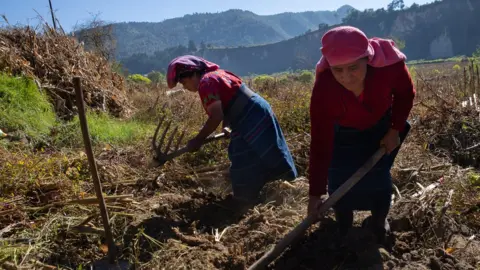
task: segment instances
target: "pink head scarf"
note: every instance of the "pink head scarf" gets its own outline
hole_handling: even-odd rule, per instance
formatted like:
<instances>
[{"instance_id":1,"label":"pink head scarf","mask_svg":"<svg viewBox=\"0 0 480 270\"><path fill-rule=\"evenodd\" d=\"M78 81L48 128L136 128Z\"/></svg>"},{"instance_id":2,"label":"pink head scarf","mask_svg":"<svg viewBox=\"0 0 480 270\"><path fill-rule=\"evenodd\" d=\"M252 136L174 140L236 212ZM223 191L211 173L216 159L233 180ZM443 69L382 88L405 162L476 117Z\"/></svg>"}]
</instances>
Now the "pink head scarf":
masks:
<instances>
[{"instance_id":1,"label":"pink head scarf","mask_svg":"<svg viewBox=\"0 0 480 270\"><path fill-rule=\"evenodd\" d=\"M208 61L200 57L191 55L183 55L185 56L180 56L174 59L169 63L167 73L167 84L170 89L176 86L178 81L177 76L185 72L190 71L195 71L208 72L216 70L219 68L219 65Z\"/></svg>"},{"instance_id":2,"label":"pink head scarf","mask_svg":"<svg viewBox=\"0 0 480 270\"><path fill-rule=\"evenodd\" d=\"M406 60L406 56L398 49L396 48L393 40L376 38L369 39L362 31L357 28L349 26L340 26L327 31L322 38L322 56L316 66L316 73L317 75L331 66L341 65L353 62L364 57L369 57L368 65L375 67L381 67L388 66Z\"/></svg>"}]
</instances>

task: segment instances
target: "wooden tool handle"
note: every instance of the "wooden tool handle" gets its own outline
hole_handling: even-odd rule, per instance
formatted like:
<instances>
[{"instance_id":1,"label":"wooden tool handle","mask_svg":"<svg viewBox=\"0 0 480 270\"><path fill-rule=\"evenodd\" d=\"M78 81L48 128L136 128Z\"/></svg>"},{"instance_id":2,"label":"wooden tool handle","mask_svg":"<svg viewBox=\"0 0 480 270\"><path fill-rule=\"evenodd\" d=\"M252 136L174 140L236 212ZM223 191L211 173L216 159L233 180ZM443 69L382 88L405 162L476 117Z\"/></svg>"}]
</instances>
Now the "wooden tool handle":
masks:
<instances>
[{"instance_id":1,"label":"wooden tool handle","mask_svg":"<svg viewBox=\"0 0 480 270\"><path fill-rule=\"evenodd\" d=\"M165 160L171 160L189 151L188 147L185 146L178 150L172 153L167 155L165 158ZM226 137L226 134L224 133L220 133L213 136L208 137L203 141L202 145L215 141L222 139Z\"/></svg>"},{"instance_id":2,"label":"wooden tool handle","mask_svg":"<svg viewBox=\"0 0 480 270\"><path fill-rule=\"evenodd\" d=\"M252 270L264 269L268 264L279 256L285 249L288 246L300 238L311 225L316 222L316 219L310 216L308 216L272 248L267 252L258 260L254 264L247 269ZM318 211L319 215L325 212L331 207L347 193L366 173L368 173L382 157L385 153L385 149L382 147L374 153L374 155L367 160L362 167L361 167L343 184L319 207Z\"/></svg>"}]
</instances>

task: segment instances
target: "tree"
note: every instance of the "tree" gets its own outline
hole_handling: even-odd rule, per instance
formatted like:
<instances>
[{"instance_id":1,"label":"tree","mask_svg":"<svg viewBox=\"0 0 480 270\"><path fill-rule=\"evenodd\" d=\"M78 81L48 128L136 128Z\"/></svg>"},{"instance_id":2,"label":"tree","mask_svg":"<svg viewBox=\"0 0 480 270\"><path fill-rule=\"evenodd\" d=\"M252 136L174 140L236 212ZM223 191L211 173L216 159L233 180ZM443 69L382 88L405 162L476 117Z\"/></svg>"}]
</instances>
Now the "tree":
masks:
<instances>
[{"instance_id":1,"label":"tree","mask_svg":"<svg viewBox=\"0 0 480 270\"><path fill-rule=\"evenodd\" d=\"M478 45L476 51L472 53L472 56L478 58L480 58L480 45Z\"/></svg>"},{"instance_id":2,"label":"tree","mask_svg":"<svg viewBox=\"0 0 480 270\"><path fill-rule=\"evenodd\" d=\"M188 51L191 52L196 52L197 50L197 48L194 41L193 40L189 40L188 47Z\"/></svg>"},{"instance_id":3,"label":"tree","mask_svg":"<svg viewBox=\"0 0 480 270\"><path fill-rule=\"evenodd\" d=\"M395 43L395 45L398 49L403 50L406 46L405 41L399 38L395 37L390 37Z\"/></svg>"},{"instance_id":4,"label":"tree","mask_svg":"<svg viewBox=\"0 0 480 270\"><path fill-rule=\"evenodd\" d=\"M388 11L401 10L403 10L405 6L404 1L402 0L392 0L392 1L387 7Z\"/></svg>"},{"instance_id":5,"label":"tree","mask_svg":"<svg viewBox=\"0 0 480 270\"><path fill-rule=\"evenodd\" d=\"M329 28L328 24L322 23L321 22L318 26L318 30L323 31L324 31Z\"/></svg>"},{"instance_id":6,"label":"tree","mask_svg":"<svg viewBox=\"0 0 480 270\"><path fill-rule=\"evenodd\" d=\"M115 59L115 55L116 41L113 34L113 28L112 24L108 24L104 21L99 18L100 14L94 14L92 19L83 24L79 27L74 27L76 28L75 32L78 33L78 42L84 42L86 50L90 50L104 58L108 61Z\"/></svg>"}]
</instances>

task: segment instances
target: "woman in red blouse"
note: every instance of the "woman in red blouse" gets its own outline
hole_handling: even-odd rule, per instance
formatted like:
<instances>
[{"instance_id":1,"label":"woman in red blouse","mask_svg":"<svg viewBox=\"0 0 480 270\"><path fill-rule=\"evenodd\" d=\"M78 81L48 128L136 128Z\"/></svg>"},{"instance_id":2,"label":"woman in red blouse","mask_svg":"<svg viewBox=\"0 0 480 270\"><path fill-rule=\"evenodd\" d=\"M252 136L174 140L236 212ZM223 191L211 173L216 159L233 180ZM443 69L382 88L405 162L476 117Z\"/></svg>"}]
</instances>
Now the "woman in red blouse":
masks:
<instances>
[{"instance_id":1,"label":"woman in red blouse","mask_svg":"<svg viewBox=\"0 0 480 270\"><path fill-rule=\"evenodd\" d=\"M385 147L387 154L333 207L341 234L347 233L353 222L353 210L371 210L371 217L363 225L368 225L377 235L379 241L383 241L389 227L386 220L390 207L392 188L390 170L399 149L398 144L404 140L410 128L407 118L413 105L415 90L405 61L406 57L394 45L393 41L377 38L369 39L358 28L343 26L329 30L322 38L322 57L317 65L316 78L311 98L311 136L309 178L309 198L308 213L314 216L327 191L330 195L347 180L381 146Z\"/></svg>"},{"instance_id":2,"label":"woman in red blouse","mask_svg":"<svg viewBox=\"0 0 480 270\"><path fill-rule=\"evenodd\" d=\"M246 86L239 77L228 71L219 68L219 66L200 57L189 55L174 58L168 66L167 79L168 87L172 88L179 82L189 91L198 93L204 108L209 117L205 124L196 137L190 140L187 146L193 151L197 151L201 146L204 139L212 133L222 121L224 127L229 126L231 130L228 154L231 161L230 174L234 198L242 201L253 202L257 199L258 194L267 181L277 179L292 180L296 178L297 174L293 159L286 143L284 136L277 120L269 104L259 95L255 93Z\"/></svg>"}]
</instances>

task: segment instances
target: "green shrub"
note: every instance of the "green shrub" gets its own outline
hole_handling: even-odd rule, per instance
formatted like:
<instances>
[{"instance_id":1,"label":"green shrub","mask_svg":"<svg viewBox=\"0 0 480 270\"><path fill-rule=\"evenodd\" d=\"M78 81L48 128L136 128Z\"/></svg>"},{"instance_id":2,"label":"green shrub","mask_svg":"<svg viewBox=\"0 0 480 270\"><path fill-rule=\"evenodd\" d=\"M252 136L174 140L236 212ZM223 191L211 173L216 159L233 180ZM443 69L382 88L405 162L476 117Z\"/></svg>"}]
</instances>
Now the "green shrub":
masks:
<instances>
[{"instance_id":1,"label":"green shrub","mask_svg":"<svg viewBox=\"0 0 480 270\"><path fill-rule=\"evenodd\" d=\"M48 136L50 129L55 125L56 117L52 107L46 95L38 90L33 80L25 77L14 77L4 74L0 74L0 128L6 132L19 131L26 134L30 138L35 141L41 140Z\"/></svg>"},{"instance_id":2,"label":"green shrub","mask_svg":"<svg viewBox=\"0 0 480 270\"><path fill-rule=\"evenodd\" d=\"M256 86L259 87L264 87L274 83L275 81L275 80L272 76L266 75L260 75L256 77L255 77L253 81Z\"/></svg>"},{"instance_id":3,"label":"green shrub","mask_svg":"<svg viewBox=\"0 0 480 270\"><path fill-rule=\"evenodd\" d=\"M149 84L151 83L151 80L148 78L140 74L133 74L128 76L128 80L129 80L136 83Z\"/></svg>"},{"instance_id":4,"label":"green shrub","mask_svg":"<svg viewBox=\"0 0 480 270\"><path fill-rule=\"evenodd\" d=\"M416 81L416 77L417 73L416 72L416 68L413 66L409 68L409 70L411 77L414 82Z\"/></svg>"},{"instance_id":5,"label":"green shrub","mask_svg":"<svg viewBox=\"0 0 480 270\"><path fill-rule=\"evenodd\" d=\"M164 84L166 79L165 80L165 75L160 72L156 71L151 71L147 76L151 81L152 82L158 84Z\"/></svg>"},{"instance_id":6,"label":"green shrub","mask_svg":"<svg viewBox=\"0 0 480 270\"><path fill-rule=\"evenodd\" d=\"M313 82L314 78L314 76L312 72L307 70L303 70L305 71L302 71L298 78L299 81L303 83L309 83Z\"/></svg>"}]
</instances>

